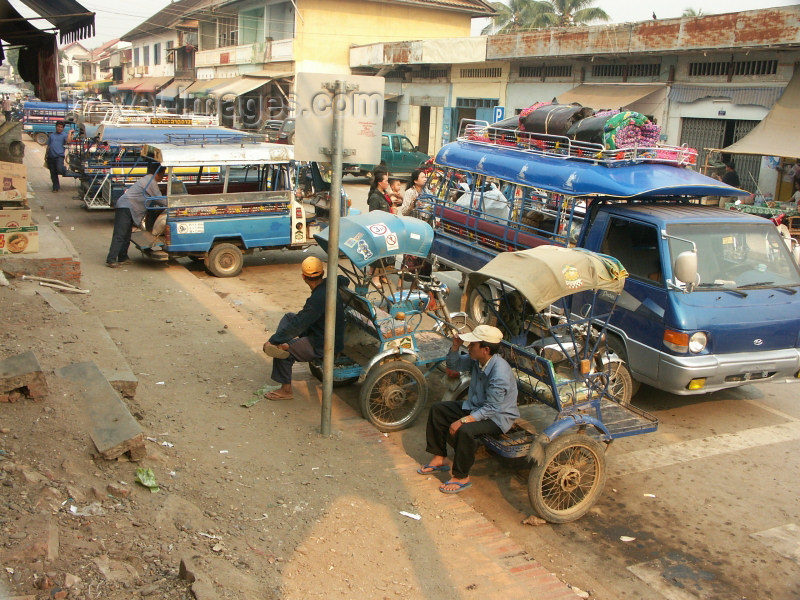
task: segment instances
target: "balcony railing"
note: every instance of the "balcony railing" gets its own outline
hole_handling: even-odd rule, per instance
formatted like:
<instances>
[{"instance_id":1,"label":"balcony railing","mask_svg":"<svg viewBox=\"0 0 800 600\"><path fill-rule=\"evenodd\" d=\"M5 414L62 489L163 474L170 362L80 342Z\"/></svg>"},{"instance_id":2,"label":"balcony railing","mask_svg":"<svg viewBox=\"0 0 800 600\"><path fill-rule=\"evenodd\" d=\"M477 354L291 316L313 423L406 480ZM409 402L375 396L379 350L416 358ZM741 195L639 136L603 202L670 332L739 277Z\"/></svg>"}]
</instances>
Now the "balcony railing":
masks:
<instances>
[{"instance_id":1,"label":"balcony railing","mask_svg":"<svg viewBox=\"0 0 800 600\"><path fill-rule=\"evenodd\" d=\"M195 67L205 67L232 64L255 64L293 60L293 44L294 40L290 38L285 40L269 41L258 43L221 48L210 50L198 51L195 56Z\"/></svg>"}]
</instances>

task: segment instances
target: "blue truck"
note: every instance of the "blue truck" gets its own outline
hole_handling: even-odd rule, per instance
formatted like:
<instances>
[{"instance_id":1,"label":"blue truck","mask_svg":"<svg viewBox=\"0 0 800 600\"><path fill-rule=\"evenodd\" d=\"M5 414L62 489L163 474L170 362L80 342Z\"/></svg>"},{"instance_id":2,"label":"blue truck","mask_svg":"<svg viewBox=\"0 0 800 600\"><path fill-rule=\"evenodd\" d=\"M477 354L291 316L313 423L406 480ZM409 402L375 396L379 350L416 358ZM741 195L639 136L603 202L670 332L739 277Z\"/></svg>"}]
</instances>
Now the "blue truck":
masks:
<instances>
[{"instance_id":1,"label":"blue truck","mask_svg":"<svg viewBox=\"0 0 800 600\"><path fill-rule=\"evenodd\" d=\"M479 269L498 253L551 244L581 248L610 255L620 260L630 274L609 324L608 347L624 361L634 381L634 394L640 382L680 395L704 393L761 381L797 381L800 368L800 278L796 250L769 220L701 204L698 198L747 194L686 168L693 156L682 148L638 149L610 154L603 149L564 138L518 133L510 145L505 131L503 144L486 134L466 136L441 148L418 212L432 223L436 232L431 254L439 266L467 273ZM490 281L480 291L463 299L461 307L477 321L485 317L485 302L496 293ZM570 310L581 312L581 297L577 295Z\"/></svg>"},{"instance_id":2,"label":"blue truck","mask_svg":"<svg viewBox=\"0 0 800 600\"><path fill-rule=\"evenodd\" d=\"M22 117L23 131L38 143L43 146L47 144L49 134L55 132L55 124L59 121L65 121L65 129L77 129L77 124L67 118L70 108L70 103L43 102L29 101L23 103L23 112Z\"/></svg>"}]
</instances>

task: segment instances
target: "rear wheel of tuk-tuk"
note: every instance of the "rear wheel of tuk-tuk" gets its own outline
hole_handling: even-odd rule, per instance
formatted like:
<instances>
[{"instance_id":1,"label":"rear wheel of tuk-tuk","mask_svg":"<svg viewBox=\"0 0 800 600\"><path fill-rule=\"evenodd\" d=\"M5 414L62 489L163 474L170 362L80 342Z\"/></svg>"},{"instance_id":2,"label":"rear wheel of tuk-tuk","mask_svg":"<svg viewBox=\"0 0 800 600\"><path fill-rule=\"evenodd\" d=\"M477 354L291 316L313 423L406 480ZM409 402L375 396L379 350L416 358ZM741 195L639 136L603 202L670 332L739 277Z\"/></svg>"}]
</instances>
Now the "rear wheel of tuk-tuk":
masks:
<instances>
[{"instance_id":1,"label":"rear wheel of tuk-tuk","mask_svg":"<svg viewBox=\"0 0 800 600\"><path fill-rule=\"evenodd\" d=\"M582 433L565 435L557 438L545 446L544 460L534 465L530 472L528 482L528 494L532 507L540 517L551 523L565 523L573 521L584 515L596 501L603 489L606 478L605 446L601 442Z\"/></svg>"},{"instance_id":2,"label":"rear wheel of tuk-tuk","mask_svg":"<svg viewBox=\"0 0 800 600\"><path fill-rule=\"evenodd\" d=\"M47 134L43 132L40 132L35 134L34 139L37 143L43 146L47 145L48 139L48 134Z\"/></svg>"},{"instance_id":3,"label":"rear wheel of tuk-tuk","mask_svg":"<svg viewBox=\"0 0 800 600\"><path fill-rule=\"evenodd\" d=\"M208 254L205 264L210 273L218 277L234 277L240 273L243 267L243 255L240 249L236 245L229 243L221 243L214 246Z\"/></svg>"},{"instance_id":4,"label":"rear wheel of tuk-tuk","mask_svg":"<svg viewBox=\"0 0 800 600\"><path fill-rule=\"evenodd\" d=\"M359 397L362 415L381 431L386 432L398 431L410 426L423 410L427 400L428 387L424 375L414 364L404 360L391 360L371 368L360 390Z\"/></svg>"}]
</instances>

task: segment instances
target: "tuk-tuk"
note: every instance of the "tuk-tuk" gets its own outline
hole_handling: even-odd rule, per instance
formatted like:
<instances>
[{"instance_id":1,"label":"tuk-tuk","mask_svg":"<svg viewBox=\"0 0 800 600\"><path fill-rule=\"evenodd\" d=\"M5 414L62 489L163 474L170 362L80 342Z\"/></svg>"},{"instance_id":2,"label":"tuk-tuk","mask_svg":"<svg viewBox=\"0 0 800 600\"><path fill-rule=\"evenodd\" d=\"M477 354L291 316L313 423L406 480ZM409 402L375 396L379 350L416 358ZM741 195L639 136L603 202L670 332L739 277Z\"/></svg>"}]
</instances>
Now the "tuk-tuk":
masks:
<instances>
[{"instance_id":1,"label":"tuk-tuk","mask_svg":"<svg viewBox=\"0 0 800 600\"><path fill-rule=\"evenodd\" d=\"M421 276L419 269L395 268L396 259L408 255L424 258L428 256L433 238L433 229L426 223L413 217L401 217L380 210L340 219L339 251L348 260L339 262L339 268L353 286L339 287L339 294L344 304L347 321L344 351L334 359L333 385L361 382L359 398L362 415L383 432L397 431L410 426L425 408L428 394L427 377L442 368L452 342L449 335L468 326L464 313L448 314L445 302L449 292L447 287L435 278ZM314 235L321 247L328 253L328 229ZM310 370L318 379L322 379L322 361L311 361Z\"/></svg>"},{"instance_id":2,"label":"tuk-tuk","mask_svg":"<svg viewBox=\"0 0 800 600\"><path fill-rule=\"evenodd\" d=\"M532 464L528 480L529 502L541 518L553 523L566 523L584 515L599 497L606 479L605 450L614 439L657 430L657 418L629 404L631 380L619 357L607 346L607 325L628 274L613 257L581 249L541 246L533 249L499 254L478 271L468 275L464 298L491 279L500 289L497 297L485 299L489 314L488 321L505 333L499 351L516 373L520 417L507 433L480 438L488 450L506 458L528 457ZM450 383L447 398L459 398L468 392L469 376L464 375Z\"/></svg>"}]
</instances>

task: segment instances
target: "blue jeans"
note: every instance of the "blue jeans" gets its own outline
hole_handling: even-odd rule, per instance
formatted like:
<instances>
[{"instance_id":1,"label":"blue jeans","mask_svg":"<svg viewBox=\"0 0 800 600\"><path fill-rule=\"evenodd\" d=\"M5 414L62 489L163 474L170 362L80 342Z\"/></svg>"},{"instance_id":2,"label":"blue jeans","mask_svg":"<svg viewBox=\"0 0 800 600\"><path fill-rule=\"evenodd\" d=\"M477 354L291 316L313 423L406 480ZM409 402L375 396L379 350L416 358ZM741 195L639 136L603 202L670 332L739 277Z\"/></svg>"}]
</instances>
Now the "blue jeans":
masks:
<instances>
[{"instance_id":1,"label":"blue jeans","mask_svg":"<svg viewBox=\"0 0 800 600\"><path fill-rule=\"evenodd\" d=\"M50 173L53 191L58 191L60 188L59 175L64 176L66 175L66 170L64 162L64 155L60 156L48 156L46 159L47 165Z\"/></svg>"}]
</instances>

